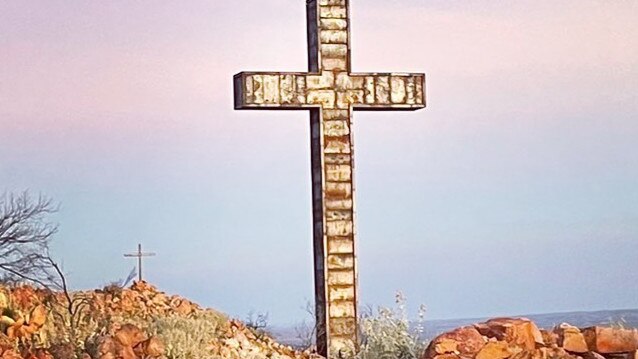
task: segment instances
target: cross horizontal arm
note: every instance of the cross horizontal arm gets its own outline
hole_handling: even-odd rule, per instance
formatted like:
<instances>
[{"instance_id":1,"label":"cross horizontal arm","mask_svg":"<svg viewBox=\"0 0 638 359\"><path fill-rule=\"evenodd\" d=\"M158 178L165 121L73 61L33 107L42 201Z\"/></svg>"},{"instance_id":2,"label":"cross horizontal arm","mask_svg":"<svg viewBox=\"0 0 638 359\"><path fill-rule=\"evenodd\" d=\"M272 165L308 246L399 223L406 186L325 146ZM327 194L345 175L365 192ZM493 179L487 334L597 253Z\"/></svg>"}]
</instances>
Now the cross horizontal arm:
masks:
<instances>
[{"instance_id":1,"label":"cross horizontal arm","mask_svg":"<svg viewBox=\"0 0 638 359\"><path fill-rule=\"evenodd\" d=\"M234 76L234 87L235 109L303 109L313 106L308 104L307 92L306 87L307 73L250 72L243 72Z\"/></svg>"},{"instance_id":2,"label":"cross horizontal arm","mask_svg":"<svg viewBox=\"0 0 638 359\"><path fill-rule=\"evenodd\" d=\"M348 109L352 107L357 110L415 110L425 107L425 74L372 73L351 75L346 72L336 72L324 71L320 74L312 74L308 73L244 72L237 74L234 79L235 93L235 109L304 109L320 107L324 109Z\"/></svg>"}]
</instances>

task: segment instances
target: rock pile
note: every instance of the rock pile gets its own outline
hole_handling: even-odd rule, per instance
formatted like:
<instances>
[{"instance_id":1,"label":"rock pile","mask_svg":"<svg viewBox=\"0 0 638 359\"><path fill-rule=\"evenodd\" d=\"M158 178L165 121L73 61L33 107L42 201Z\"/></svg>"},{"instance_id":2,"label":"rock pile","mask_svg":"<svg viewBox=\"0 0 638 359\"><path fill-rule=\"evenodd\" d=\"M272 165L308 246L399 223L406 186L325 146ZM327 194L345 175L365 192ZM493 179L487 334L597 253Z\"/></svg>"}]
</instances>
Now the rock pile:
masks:
<instances>
[{"instance_id":1,"label":"rock pile","mask_svg":"<svg viewBox=\"0 0 638 359\"><path fill-rule=\"evenodd\" d=\"M638 359L638 331L626 329L601 327L593 327L581 329L567 324L562 324L551 330L540 330L530 319L520 318L497 318L486 322L460 328L439 336L432 341L421 359Z\"/></svg>"},{"instance_id":2,"label":"rock pile","mask_svg":"<svg viewBox=\"0 0 638 359\"><path fill-rule=\"evenodd\" d=\"M60 321L60 310L64 311L68 300L64 294L41 290L26 286L11 288L0 287L0 309L2 313L0 320L0 359L65 359L74 358L79 349L83 359L161 359L168 355L168 349L173 343L145 332L145 326L159 318L171 317L188 318L215 318L219 332L215 332L211 342L199 343L210 358L244 359L308 359L320 357L309 352L300 352L277 343L266 335L257 333L238 321L228 319L222 314L210 309L204 309L185 298L165 294L146 282L136 282L128 289L109 287L99 290L71 293L73 300L87 309L81 312L82 321L97 326L85 338L94 337L92 349L74 347L72 343L41 342L41 338L54 337L55 332L63 333L65 323ZM96 323L109 323L101 327Z\"/></svg>"}]
</instances>

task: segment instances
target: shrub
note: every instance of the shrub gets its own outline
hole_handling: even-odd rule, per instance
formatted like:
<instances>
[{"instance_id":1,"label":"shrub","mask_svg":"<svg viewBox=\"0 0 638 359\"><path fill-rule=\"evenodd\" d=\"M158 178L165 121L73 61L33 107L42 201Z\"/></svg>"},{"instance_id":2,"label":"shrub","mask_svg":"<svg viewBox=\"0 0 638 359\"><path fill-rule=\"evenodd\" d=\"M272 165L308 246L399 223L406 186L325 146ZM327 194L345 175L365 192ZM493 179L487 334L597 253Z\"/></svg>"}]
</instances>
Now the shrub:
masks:
<instances>
[{"instance_id":1,"label":"shrub","mask_svg":"<svg viewBox=\"0 0 638 359\"><path fill-rule=\"evenodd\" d=\"M216 359L216 356L212 355L208 347L215 339L220 337L227 330L227 319L223 316L212 311L207 311L196 315L187 317L178 316L160 317L151 322L148 329L151 334L159 337L166 345L166 356L170 359Z\"/></svg>"},{"instance_id":2,"label":"shrub","mask_svg":"<svg viewBox=\"0 0 638 359\"><path fill-rule=\"evenodd\" d=\"M419 312L419 321L414 329L410 328L406 306L406 298L399 292L396 296L396 308L390 308L380 307L374 312L370 309L367 314L362 316L360 320L360 329L361 341L360 350L356 358L359 359L414 359L419 358L425 348L425 344L420 338L423 331L423 321L425 313L425 307L421 306Z\"/></svg>"}]
</instances>

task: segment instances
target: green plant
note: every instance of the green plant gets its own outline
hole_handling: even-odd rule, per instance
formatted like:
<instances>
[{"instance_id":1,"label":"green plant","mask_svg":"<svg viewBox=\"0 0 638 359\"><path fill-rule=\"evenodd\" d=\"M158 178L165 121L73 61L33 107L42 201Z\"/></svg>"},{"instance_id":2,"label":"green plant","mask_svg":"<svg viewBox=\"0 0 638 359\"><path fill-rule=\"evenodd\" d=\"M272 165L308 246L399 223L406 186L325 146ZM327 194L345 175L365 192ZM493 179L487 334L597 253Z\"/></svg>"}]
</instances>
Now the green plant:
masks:
<instances>
[{"instance_id":1,"label":"green plant","mask_svg":"<svg viewBox=\"0 0 638 359\"><path fill-rule=\"evenodd\" d=\"M369 310L367 314L362 316L360 320L360 329L361 341L360 350L356 357L358 359L414 359L419 358L423 351L425 344L420 338L423 331L423 322L425 314L425 307L421 306L419 312L419 319L415 328L411 329L407 314L406 299L399 291L396 295L396 308L390 308L380 307L375 311Z\"/></svg>"},{"instance_id":2,"label":"green plant","mask_svg":"<svg viewBox=\"0 0 638 359\"><path fill-rule=\"evenodd\" d=\"M166 345L166 356L170 359L217 359L208 348L214 340L221 337L227 329L227 319L223 316L213 311L208 311L187 317L179 316L173 316L157 318L150 323L148 330L150 334L158 336Z\"/></svg>"}]
</instances>

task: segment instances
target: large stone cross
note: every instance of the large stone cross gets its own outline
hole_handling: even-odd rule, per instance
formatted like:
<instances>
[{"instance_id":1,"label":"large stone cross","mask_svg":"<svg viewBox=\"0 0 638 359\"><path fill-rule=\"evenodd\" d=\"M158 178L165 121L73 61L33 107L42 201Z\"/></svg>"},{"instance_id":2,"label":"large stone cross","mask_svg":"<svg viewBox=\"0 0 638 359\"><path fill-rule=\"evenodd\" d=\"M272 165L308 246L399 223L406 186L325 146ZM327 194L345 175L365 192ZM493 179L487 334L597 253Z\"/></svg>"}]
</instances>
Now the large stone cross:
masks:
<instances>
[{"instance_id":1,"label":"large stone cross","mask_svg":"<svg viewBox=\"0 0 638 359\"><path fill-rule=\"evenodd\" d=\"M425 107L425 74L371 73L351 73L350 45L349 0L307 0L309 72L242 72L234 76L235 109L310 110L315 285L318 353L328 357L348 357L357 347L357 272L355 246L354 208L352 118L353 110L416 110Z\"/></svg>"}]
</instances>

